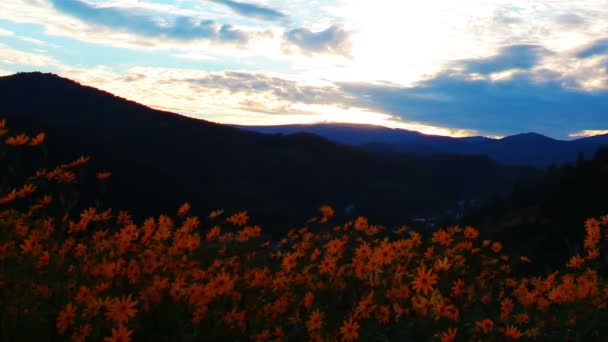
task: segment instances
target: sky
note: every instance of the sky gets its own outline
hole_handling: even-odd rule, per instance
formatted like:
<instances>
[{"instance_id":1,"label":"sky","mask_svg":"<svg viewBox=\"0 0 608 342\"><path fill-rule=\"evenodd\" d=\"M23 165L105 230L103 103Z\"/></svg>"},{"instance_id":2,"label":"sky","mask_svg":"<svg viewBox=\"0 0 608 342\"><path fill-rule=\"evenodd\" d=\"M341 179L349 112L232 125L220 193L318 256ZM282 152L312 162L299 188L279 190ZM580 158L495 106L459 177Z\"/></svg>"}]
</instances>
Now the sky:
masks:
<instances>
[{"instance_id":1,"label":"sky","mask_svg":"<svg viewBox=\"0 0 608 342\"><path fill-rule=\"evenodd\" d=\"M563 140L608 133L608 0L520 0L516 1L450 0L401 1L389 0L1 0L0 5L0 75L31 71L52 72L153 107L219 123L249 125L267 125L324 122L367 123L442 135L499 137L526 132L536 132Z\"/></svg>"}]
</instances>

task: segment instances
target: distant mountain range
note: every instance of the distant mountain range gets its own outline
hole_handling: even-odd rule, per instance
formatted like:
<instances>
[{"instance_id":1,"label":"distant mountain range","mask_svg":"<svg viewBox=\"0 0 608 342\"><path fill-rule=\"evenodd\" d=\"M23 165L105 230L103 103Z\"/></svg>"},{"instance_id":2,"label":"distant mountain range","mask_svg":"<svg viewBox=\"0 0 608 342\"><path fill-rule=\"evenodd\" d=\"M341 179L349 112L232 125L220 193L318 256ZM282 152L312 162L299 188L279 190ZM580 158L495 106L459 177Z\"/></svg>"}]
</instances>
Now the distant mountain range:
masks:
<instances>
[{"instance_id":1,"label":"distant mountain range","mask_svg":"<svg viewBox=\"0 0 608 342\"><path fill-rule=\"evenodd\" d=\"M108 195L102 199L117 209L129 209L141 216L170 212L184 201L190 201L195 211L205 213L221 207L229 211L248 209L255 222L275 230L284 230L314 214L319 206L326 203L334 204L339 215L365 214L377 222L388 224L404 224L411 215L437 212L454 205L457 201L471 199L477 200L508 191L514 182L537 174L529 168L503 166L485 157L475 156L398 154L343 145L312 134L304 133L281 136L256 133L156 110L53 74L35 73L21 73L0 78L0 116L7 118L10 128L34 133L42 130L48 134L49 163L66 162L83 154L92 156L91 171L108 170L113 172ZM85 199L94 200L95 195L81 189ZM95 182L81 186L94 188Z\"/></svg>"},{"instance_id":2,"label":"distant mountain range","mask_svg":"<svg viewBox=\"0 0 608 342\"><path fill-rule=\"evenodd\" d=\"M494 139L483 137L473 137L455 138L442 136L426 135L418 132L370 125L352 124L311 124L307 125L257 126L236 126L242 129L271 134L291 134L299 132L305 132L315 134L336 142L349 145L389 151L420 154L425 155L443 153L449 153L467 155L485 155L503 164L514 165L547 166L554 164L558 165L575 161L581 152L587 159L592 157L599 147L608 145L608 135L601 135L569 141L556 140L536 133L526 133L510 136L500 139Z\"/></svg>"}]
</instances>

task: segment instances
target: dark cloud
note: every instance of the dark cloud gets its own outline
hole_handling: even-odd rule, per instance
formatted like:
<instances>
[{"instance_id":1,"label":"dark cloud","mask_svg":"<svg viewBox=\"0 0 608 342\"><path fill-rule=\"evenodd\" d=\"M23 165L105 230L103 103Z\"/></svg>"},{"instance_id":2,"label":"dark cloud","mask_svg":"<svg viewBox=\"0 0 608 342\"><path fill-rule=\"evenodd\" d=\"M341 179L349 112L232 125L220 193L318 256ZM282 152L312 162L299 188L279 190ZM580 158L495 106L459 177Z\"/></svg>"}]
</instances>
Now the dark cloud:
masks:
<instances>
[{"instance_id":1,"label":"dark cloud","mask_svg":"<svg viewBox=\"0 0 608 342\"><path fill-rule=\"evenodd\" d=\"M253 18L270 21L281 21L286 19L287 17L285 14L277 10L271 8L248 3L234 1L232 0L208 0L217 3L222 4L228 7L240 15Z\"/></svg>"},{"instance_id":2,"label":"dark cloud","mask_svg":"<svg viewBox=\"0 0 608 342\"><path fill-rule=\"evenodd\" d=\"M196 86L202 87L208 89L223 89L235 93L242 93L256 95L265 94L270 94L278 99L294 103L317 104L326 104L341 105L353 100L341 91L338 87L332 86L321 87L301 85L294 81L265 75L256 73L236 72L227 71L221 74L209 74L207 77L184 80Z\"/></svg>"},{"instance_id":3,"label":"dark cloud","mask_svg":"<svg viewBox=\"0 0 608 342\"><path fill-rule=\"evenodd\" d=\"M608 38L604 38L598 40L587 46L578 51L577 57L582 58L586 58L598 55L608 54Z\"/></svg>"},{"instance_id":4,"label":"dark cloud","mask_svg":"<svg viewBox=\"0 0 608 342\"><path fill-rule=\"evenodd\" d=\"M477 130L483 134L507 135L516 133L533 131L565 139L569 133L590 129L608 129L608 92L588 92L567 87L568 81L555 74L552 78L539 81L538 76L528 72L524 72L510 79L497 81L485 80L472 80L464 74L446 72L412 87L379 86L366 84L343 84L342 89L347 93L360 99L357 104L392 114L407 121L415 121L438 126Z\"/></svg>"},{"instance_id":5,"label":"dark cloud","mask_svg":"<svg viewBox=\"0 0 608 342\"><path fill-rule=\"evenodd\" d=\"M315 32L305 28L299 28L293 29L285 33L284 38L288 47L290 46L295 46L302 52L306 54L338 54L346 56L350 54L351 45L349 39L351 34L339 25L333 25L323 31Z\"/></svg>"},{"instance_id":6,"label":"dark cloud","mask_svg":"<svg viewBox=\"0 0 608 342\"><path fill-rule=\"evenodd\" d=\"M576 28L587 25L587 19L579 14L571 13L561 14L556 16L554 20L560 26L566 28Z\"/></svg>"},{"instance_id":7,"label":"dark cloud","mask_svg":"<svg viewBox=\"0 0 608 342\"><path fill-rule=\"evenodd\" d=\"M139 9L127 8L115 6L99 6L78 0L50 0L56 9L62 12L79 18L87 22L148 37L156 37L180 40L189 40L204 39L218 42L245 43L249 40L248 34L228 24L221 25L211 20L201 20L193 17L165 15L160 13Z\"/></svg>"},{"instance_id":8,"label":"dark cloud","mask_svg":"<svg viewBox=\"0 0 608 342\"><path fill-rule=\"evenodd\" d=\"M496 56L482 59L473 59L460 61L456 64L461 67L467 72L472 73L488 74L513 69L528 69L534 67L543 57L553 54L548 50L540 45L528 44L522 44L518 45L513 45L502 48Z\"/></svg>"}]
</instances>

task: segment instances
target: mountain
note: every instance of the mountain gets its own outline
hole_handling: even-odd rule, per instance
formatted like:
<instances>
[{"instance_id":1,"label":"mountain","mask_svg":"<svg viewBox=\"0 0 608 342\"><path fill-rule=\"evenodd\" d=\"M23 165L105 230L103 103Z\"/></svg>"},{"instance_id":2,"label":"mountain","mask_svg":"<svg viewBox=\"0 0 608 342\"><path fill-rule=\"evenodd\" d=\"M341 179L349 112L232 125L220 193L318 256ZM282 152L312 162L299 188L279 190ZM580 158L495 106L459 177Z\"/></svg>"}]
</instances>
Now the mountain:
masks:
<instances>
[{"instance_id":1,"label":"mountain","mask_svg":"<svg viewBox=\"0 0 608 342\"><path fill-rule=\"evenodd\" d=\"M494 139L483 137L473 137L455 138L442 136L426 135L418 132L371 125L345 124L311 124L307 125L258 126L238 126L239 128L258 132L277 134L290 134L298 132L306 132L316 134L337 142L354 146L362 146L376 150L388 150L396 152L415 153L426 155L440 153L452 153L466 155L485 155L501 163L511 165L526 165L539 167L574 162L581 152L587 159L591 157L600 146L608 146L608 135L597 136L569 141L556 140L536 133L526 133L510 136L500 139Z\"/></svg>"},{"instance_id":2,"label":"mountain","mask_svg":"<svg viewBox=\"0 0 608 342\"><path fill-rule=\"evenodd\" d=\"M9 127L34 133L40 130L47 132L48 139L49 163L65 162L84 154L92 156L91 171L108 170L113 172L109 192L103 199L118 209L130 209L137 215L144 216L170 210L188 200L194 209L203 214L221 207L229 211L247 209L254 220L270 229L287 229L288 222L303 222L323 204L332 203L341 215L362 213L384 224L402 224L412 215L426 215L442 211L463 199L481 199L509 190L513 183L536 173L528 168L502 166L485 157L444 155L420 156L382 151L378 152L339 144L316 135L303 133L285 136L261 134L153 109L53 74L21 73L0 78L0 114L8 119ZM93 199L94 195L83 194L84 198ZM356 210L346 212L347 206Z\"/></svg>"}]
</instances>

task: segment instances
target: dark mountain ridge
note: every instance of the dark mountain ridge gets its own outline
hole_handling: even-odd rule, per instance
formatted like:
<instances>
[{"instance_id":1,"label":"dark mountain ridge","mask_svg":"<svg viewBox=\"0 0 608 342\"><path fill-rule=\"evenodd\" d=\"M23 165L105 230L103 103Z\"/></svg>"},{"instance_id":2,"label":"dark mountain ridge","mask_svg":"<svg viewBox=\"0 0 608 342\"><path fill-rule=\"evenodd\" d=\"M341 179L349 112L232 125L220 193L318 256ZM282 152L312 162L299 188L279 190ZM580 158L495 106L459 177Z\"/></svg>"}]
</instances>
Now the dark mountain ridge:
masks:
<instances>
[{"instance_id":1,"label":"dark mountain ridge","mask_svg":"<svg viewBox=\"0 0 608 342\"><path fill-rule=\"evenodd\" d=\"M272 229L286 229L294 222L302 222L322 204L331 203L339 210L353 205L358 212L385 224L403 224L410 215L441 211L461 199L481 199L510 189L513 182L534 174L530 169L502 166L484 157L443 155L425 156L378 152L342 145L312 134L300 134L285 136L260 134L153 109L52 74L22 73L0 78L0 115L7 118L12 130L47 131L50 162L65 162L83 154L93 156L91 167L94 171L109 170L114 174L109 184L111 195L104 199L118 209L130 209L143 216L165 212L187 200L202 214L221 207L229 211L248 209L256 222Z\"/></svg>"},{"instance_id":2,"label":"dark mountain ridge","mask_svg":"<svg viewBox=\"0 0 608 342\"><path fill-rule=\"evenodd\" d=\"M601 135L568 141L556 140L537 133L525 133L509 136L499 139L494 139L480 136L457 138L423 134L418 132L380 126L353 124L343 124L321 123L323 124L267 126L237 126L242 129L265 133L280 134L289 134L297 132L307 132L320 135L330 140L354 146L361 146L371 148L376 151L383 150L388 150L396 152L415 153L425 155L441 153L452 153L466 155L485 155L501 163L511 165L524 165L542 167L574 162L581 152L587 159L592 157L599 147L608 146L608 135Z\"/></svg>"}]
</instances>

